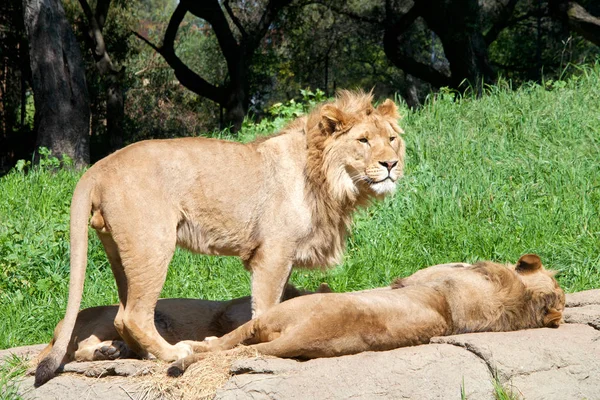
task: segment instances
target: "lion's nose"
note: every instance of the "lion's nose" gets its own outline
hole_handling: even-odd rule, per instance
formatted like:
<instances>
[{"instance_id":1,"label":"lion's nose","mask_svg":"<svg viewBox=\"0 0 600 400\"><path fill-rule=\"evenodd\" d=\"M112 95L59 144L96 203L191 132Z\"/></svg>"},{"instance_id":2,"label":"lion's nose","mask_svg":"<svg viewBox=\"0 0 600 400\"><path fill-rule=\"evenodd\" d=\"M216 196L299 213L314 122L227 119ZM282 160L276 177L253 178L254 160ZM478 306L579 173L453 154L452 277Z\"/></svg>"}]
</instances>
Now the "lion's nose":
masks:
<instances>
[{"instance_id":1,"label":"lion's nose","mask_svg":"<svg viewBox=\"0 0 600 400\"><path fill-rule=\"evenodd\" d=\"M388 171L390 171L397 165L398 161L379 161L379 162L382 166L386 167Z\"/></svg>"}]
</instances>

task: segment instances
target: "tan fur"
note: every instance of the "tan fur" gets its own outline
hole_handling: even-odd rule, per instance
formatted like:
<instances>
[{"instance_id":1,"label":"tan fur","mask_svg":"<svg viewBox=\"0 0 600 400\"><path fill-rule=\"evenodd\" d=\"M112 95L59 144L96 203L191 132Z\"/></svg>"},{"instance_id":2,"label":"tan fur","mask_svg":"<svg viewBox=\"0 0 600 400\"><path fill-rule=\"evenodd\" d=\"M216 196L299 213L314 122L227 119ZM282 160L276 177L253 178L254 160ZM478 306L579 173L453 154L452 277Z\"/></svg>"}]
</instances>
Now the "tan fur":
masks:
<instances>
[{"instance_id":1,"label":"tan fur","mask_svg":"<svg viewBox=\"0 0 600 400\"><path fill-rule=\"evenodd\" d=\"M215 301L187 298L158 300L156 308L154 322L158 331L167 342L173 344L185 340L201 341L207 338L221 336L233 330L251 319L251 298L248 296L228 301ZM91 361L128 358L137 358L136 354L129 348L114 326L114 319L118 311L118 305L87 308L79 312L70 342L61 364L76 361ZM298 289L289 283L284 290L283 301L314 292ZM36 359L41 360L47 356L53 348L62 326L62 321L55 327L53 340L42 350ZM329 285L322 283L316 293L331 293Z\"/></svg>"},{"instance_id":2,"label":"tan fur","mask_svg":"<svg viewBox=\"0 0 600 400\"><path fill-rule=\"evenodd\" d=\"M356 208L394 191L396 181L403 173L404 149L396 106L390 99L373 109L371 95L341 91L334 102L320 105L312 113L293 122L278 135L246 144L203 138L191 138L144 141L129 146L99 161L83 175L74 192L71 208L71 277L67 311L53 351L39 364L36 374L36 386L52 378L67 349L81 300L86 263L88 223L96 230L108 256L118 287L120 306L115 318L115 327L130 348L142 357L153 355L162 360L175 360L192 353L187 343L169 344L156 330L153 320L154 308L165 280L168 265L177 245L198 253L239 256L252 275L252 311L256 317L278 303L293 266L312 268L335 265L341 261L352 214Z\"/></svg>"},{"instance_id":3,"label":"tan fur","mask_svg":"<svg viewBox=\"0 0 600 400\"><path fill-rule=\"evenodd\" d=\"M191 343L198 353L176 362L171 369L172 374L179 374L194 362L204 357L203 352L229 350L240 344L248 345L263 354L281 357L309 358L339 356L366 351L378 351L426 343L433 337L470 332L503 331L542 327L557 327L561 320L565 297L550 271L544 269L537 255L524 255L514 267L484 261L473 265L459 263L431 267L393 283L392 289L345 293L320 294L294 299L281 304L219 339L201 343Z\"/></svg>"}]
</instances>

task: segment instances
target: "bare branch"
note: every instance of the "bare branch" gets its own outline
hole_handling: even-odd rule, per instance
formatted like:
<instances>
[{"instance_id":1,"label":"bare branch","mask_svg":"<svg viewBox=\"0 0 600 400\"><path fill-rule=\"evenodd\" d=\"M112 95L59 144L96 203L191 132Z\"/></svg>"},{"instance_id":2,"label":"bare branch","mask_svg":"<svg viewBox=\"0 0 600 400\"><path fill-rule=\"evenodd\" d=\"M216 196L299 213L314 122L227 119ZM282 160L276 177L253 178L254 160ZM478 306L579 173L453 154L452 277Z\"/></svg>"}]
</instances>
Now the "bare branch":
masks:
<instances>
[{"instance_id":1,"label":"bare branch","mask_svg":"<svg viewBox=\"0 0 600 400\"><path fill-rule=\"evenodd\" d=\"M142 35L141 34L137 32L132 30L131 32L136 36L143 41L159 54L161 53L161 49L155 45Z\"/></svg>"},{"instance_id":2,"label":"bare branch","mask_svg":"<svg viewBox=\"0 0 600 400\"><path fill-rule=\"evenodd\" d=\"M233 11L230 6L229 1L230 0L224 0L223 4L230 18L240 32L242 36L244 38L248 36L248 35L241 22L233 12Z\"/></svg>"},{"instance_id":3,"label":"bare branch","mask_svg":"<svg viewBox=\"0 0 600 400\"><path fill-rule=\"evenodd\" d=\"M78 0L88 21L88 34L91 41L90 46L92 50L96 64L99 70L101 75L111 72L112 73L118 72L114 66L107 51L101 28L95 16L86 0Z\"/></svg>"},{"instance_id":4,"label":"bare branch","mask_svg":"<svg viewBox=\"0 0 600 400\"><path fill-rule=\"evenodd\" d=\"M563 0L551 0L549 3L551 15L567 24L573 30L588 40L597 45L600 46L600 18L597 17L588 13L587 10L576 2L574 2Z\"/></svg>"},{"instance_id":5,"label":"bare branch","mask_svg":"<svg viewBox=\"0 0 600 400\"><path fill-rule=\"evenodd\" d=\"M416 3L411 9L393 22L394 23L386 28L383 39L384 51L389 60L397 67L401 69L406 73L428 82L436 87L449 86L451 83L451 79L430 65L419 62L405 54L399 48L398 43L398 39L413 23L421 14L423 5L420 3Z\"/></svg>"},{"instance_id":6,"label":"bare branch","mask_svg":"<svg viewBox=\"0 0 600 400\"><path fill-rule=\"evenodd\" d=\"M240 46L236 40L218 0L205 0L201 1L193 0L181 0L177 8L182 7L197 17L204 19L211 25L219 43L220 48L227 63L228 69L230 73L237 68L240 60Z\"/></svg>"},{"instance_id":7,"label":"bare branch","mask_svg":"<svg viewBox=\"0 0 600 400\"><path fill-rule=\"evenodd\" d=\"M138 37L160 54L174 71L175 75L181 84L190 90L221 105L225 104L227 88L214 86L204 79L184 64L176 54L174 48L174 43L178 28L184 17L187 12L185 4L182 0L177 6L170 19L161 48L157 46L137 32L132 32Z\"/></svg>"},{"instance_id":8,"label":"bare branch","mask_svg":"<svg viewBox=\"0 0 600 400\"><path fill-rule=\"evenodd\" d=\"M496 40L501 31L510 25L511 21L511 17L513 13L518 0L510 0L507 4L501 11L496 21L484 37L485 42L488 46Z\"/></svg>"},{"instance_id":9,"label":"bare branch","mask_svg":"<svg viewBox=\"0 0 600 400\"><path fill-rule=\"evenodd\" d=\"M95 16L96 19L98 23L99 29L102 31L105 23L110 6L111 0L98 0L96 5Z\"/></svg>"}]
</instances>

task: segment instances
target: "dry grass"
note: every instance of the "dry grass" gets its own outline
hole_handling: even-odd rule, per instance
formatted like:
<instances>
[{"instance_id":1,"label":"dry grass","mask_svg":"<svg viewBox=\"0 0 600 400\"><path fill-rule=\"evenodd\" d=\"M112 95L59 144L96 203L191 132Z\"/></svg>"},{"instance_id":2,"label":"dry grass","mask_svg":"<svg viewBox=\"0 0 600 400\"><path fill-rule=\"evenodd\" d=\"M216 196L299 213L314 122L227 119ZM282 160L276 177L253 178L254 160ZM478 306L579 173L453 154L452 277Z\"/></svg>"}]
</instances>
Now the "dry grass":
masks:
<instances>
[{"instance_id":1,"label":"dry grass","mask_svg":"<svg viewBox=\"0 0 600 400\"><path fill-rule=\"evenodd\" d=\"M176 400L209 399L213 398L217 390L224 385L231 376L230 368L234 361L245 358L258 357L259 355L256 351L248 347L238 347L234 351L214 353L207 353L206 357L189 367L181 377L171 377L166 374L169 364L159 363L150 374L132 378L139 383L139 400L154 399Z\"/></svg>"}]
</instances>

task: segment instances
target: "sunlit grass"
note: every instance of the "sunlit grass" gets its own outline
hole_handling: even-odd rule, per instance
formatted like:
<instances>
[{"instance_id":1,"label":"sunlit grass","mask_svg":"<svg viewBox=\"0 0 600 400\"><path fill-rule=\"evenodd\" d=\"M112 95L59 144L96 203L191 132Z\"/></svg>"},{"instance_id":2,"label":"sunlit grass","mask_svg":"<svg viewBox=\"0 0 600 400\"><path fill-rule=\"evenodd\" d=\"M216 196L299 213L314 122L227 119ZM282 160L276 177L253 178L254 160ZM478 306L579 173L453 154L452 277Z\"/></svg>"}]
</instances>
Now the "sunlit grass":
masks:
<instances>
[{"instance_id":1,"label":"sunlit grass","mask_svg":"<svg viewBox=\"0 0 600 400\"><path fill-rule=\"evenodd\" d=\"M385 285L394 277L407 275L423 267L437 263L486 259L513 262L525 252L539 253L547 267L560 270L559 282L569 291L600 287L600 72L597 68L585 70L579 78L543 86L531 85L515 91L504 89L502 84L492 88L480 99L465 98L455 102L453 93L441 92L419 111L402 110L407 147L406 176L400 183L396 195L357 214L343 265L325 272L298 270L291 277L295 284L314 289L322 281L328 282L335 291L345 291ZM68 289L68 211L71 194L79 174L66 170L34 169L28 173L14 172L0 179L0 348L49 341L55 324L63 317ZM196 297L223 299L249 294L249 276L236 258L197 256L178 250L171 265L162 297ZM90 233L90 251L83 307L117 302L114 280L98 240ZM241 137L247 140L263 130L247 124Z\"/></svg>"},{"instance_id":2,"label":"sunlit grass","mask_svg":"<svg viewBox=\"0 0 600 400\"><path fill-rule=\"evenodd\" d=\"M21 380L26 371L28 366L28 362L22 358L12 355L3 360L0 360L0 400L15 400L23 398L18 393L18 385L20 378Z\"/></svg>"}]
</instances>

